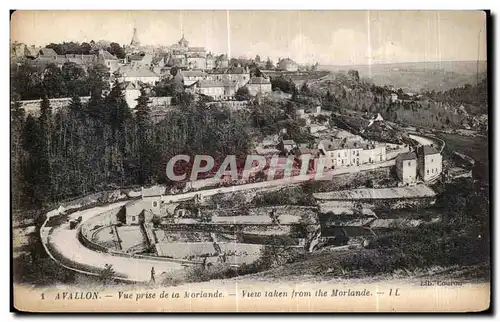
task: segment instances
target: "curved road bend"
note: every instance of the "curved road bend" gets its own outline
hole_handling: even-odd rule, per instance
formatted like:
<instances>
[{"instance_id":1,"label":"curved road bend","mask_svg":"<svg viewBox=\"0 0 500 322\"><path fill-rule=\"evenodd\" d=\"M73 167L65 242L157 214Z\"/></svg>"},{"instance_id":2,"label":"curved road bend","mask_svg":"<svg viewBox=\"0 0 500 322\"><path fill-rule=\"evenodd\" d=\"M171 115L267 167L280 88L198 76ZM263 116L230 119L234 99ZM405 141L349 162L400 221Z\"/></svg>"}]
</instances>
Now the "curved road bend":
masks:
<instances>
[{"instance_id":1,"label":"curved road bend","mask_svg":"<svg viewBox=\"0 0 500 322\"><path fill-rule=\"evenodd\" d=\"M155 276L157 280L163 272L167 273L184 268L183 264L165 261L123 257L95 251L88 248L81 244L78 238L78 229L69 230L69 221L55 228L49 236L52 245L57 248L58 252L73 262L88 265L99 269L103 269L106 263L112 265L115 272L122 274L128 279L134 281L146 282L150 281L151 273L151 268L155 267ZM105 211L120 207L127 202L119 202L103 207L97 207L68 215L72 220L82 216L82 223L94 216Z\"/></svg>"},{"instance_id":2,"label":"curved road bend","mask_svg":"<svg viewBox=\"0 0 500 322\"><path fill-rule=\"evenodd\" d=\"M91 266L102 270L106 264L111 264L116 272L122 274L128 279L132 281L150 281L151 273L151 268L155 267L155 275L157 279L163 273L170 273L185 268L183 264L168 261L126 257L119 256L95 251L86 247L78 241L77 229L70 230L68 221L59 226L54 228L48 237L53 245L61 255L73 262ZM257 189L262 189L285 185L296 184L310 180L313 176L299 177L260 182L235 186L203 190L182 194L166 196L166 201L178 201L192 198L197 194L208 196L220 193L227 193L246 190ZM76 219L82 215L82 223L94 216L101 213L124 205L128 201L123 201L101 207L97 207L74 213L69 215L69 219ZM394 165L394 160L391 160L376 164L370 164L328 171L328 175L336 175L361 171L371 170L377 168L390 166Z\"/></svg>"}]
</instances>

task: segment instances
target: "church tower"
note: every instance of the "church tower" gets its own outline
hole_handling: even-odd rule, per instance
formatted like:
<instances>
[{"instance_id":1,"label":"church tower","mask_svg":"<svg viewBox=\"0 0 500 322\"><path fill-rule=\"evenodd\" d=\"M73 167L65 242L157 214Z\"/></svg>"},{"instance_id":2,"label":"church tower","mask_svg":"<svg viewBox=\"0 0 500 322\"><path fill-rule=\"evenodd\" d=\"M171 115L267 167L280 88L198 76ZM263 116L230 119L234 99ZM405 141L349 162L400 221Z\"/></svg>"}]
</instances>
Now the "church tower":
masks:
<instances>
[{"instance_id":1,"label":"church tower","mask_svg":"<svg viewBox=\"0 0 500 322\"><path fill-rule=\"evenodd\" d=\"M185 39L184 34L182 34L182 38L179 40L178 44L182 47L187 48L189 46L189 42Z\"/></svg>"},{"instance_id":2,"label":"church tower","mask_svg":"<svg viewBox=\"0 0 500 322\"><path fill-rule=\"evenodd\" d=\"M140 45L140 42L137 35L137 30L135 27L133 30L133 34L132 39L130 45L130 47L134 49L138 49Z\"/></svg>"}]
</instances>

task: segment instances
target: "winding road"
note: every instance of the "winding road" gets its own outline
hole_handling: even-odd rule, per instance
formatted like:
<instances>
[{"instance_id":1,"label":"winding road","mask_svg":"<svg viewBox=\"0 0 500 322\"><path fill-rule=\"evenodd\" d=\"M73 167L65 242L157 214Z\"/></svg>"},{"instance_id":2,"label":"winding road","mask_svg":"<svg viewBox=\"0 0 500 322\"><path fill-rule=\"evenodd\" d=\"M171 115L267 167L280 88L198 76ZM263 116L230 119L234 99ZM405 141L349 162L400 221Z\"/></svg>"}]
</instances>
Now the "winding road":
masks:
<instances>
[{"instance_id":1,"label":"winding road","mask_svg":"<svg viewBox=\"0 0 500 322\"><path fill-rule=\"evenodd\" d=\"M140 282L149 282L151 275L151 267L155 268L156 278L163 273L171 273L176 270L181 270L185 267L180 263L161 260L153 260L138 258L123 257L95 251L86 247L78 240L78 229L69 229L69 221L53 229L49 236L51 247L56 247L58 253L71 262L87 266L91 266L98 269L103 269L105 264L111 264L116 273L125 276L125 279ZM119 202L103 207L97 207L68 215L70 219L77 219L80 215L82 218L82 223L96 215L115 208L123 206L126 202Z\"/></svg>"},{"instance_id":2,"label":"winding road","mask_svg":"<svg viewBox=\"0 0 500 322\"><path fill-rule=\"evenodd\" d=\"M128 257L95 251L84 246L78 239L78 229L69 229L69 220L56 227L46 227L47 220L41 227L41 236L42 242L49 256L61 265L71 270L93 275L97 275L88 271L85 267L91 267L95 269L103 269L106 263L112 265L116 273L122 275L124 279L136 282L149 282L151 277L151 268L154 267L157 282L161 274L174 275L183 271L187 265L166 259L148 259L133 257ZM301 183L313 179L310 175L234 186L203 190L181 194L168 196L165 200L174 202L192 198L196 195L209 196L221 193L229 193L239 191L258 189L265 189ZM347 173L372 170L378 168L394 166L395 159L375 164L365 164L360 166L340 169L336 169L325 172L325 176L334 176ZM105 206L92 208L87 210L79 211L69 215L70 220L82 216L82 223L99 214L123 206L127 201L122 201ZM51 253L51 248L55 248L57 255ZM62 263L57 257L65 259Z\"/></svg>"}]
</instances>

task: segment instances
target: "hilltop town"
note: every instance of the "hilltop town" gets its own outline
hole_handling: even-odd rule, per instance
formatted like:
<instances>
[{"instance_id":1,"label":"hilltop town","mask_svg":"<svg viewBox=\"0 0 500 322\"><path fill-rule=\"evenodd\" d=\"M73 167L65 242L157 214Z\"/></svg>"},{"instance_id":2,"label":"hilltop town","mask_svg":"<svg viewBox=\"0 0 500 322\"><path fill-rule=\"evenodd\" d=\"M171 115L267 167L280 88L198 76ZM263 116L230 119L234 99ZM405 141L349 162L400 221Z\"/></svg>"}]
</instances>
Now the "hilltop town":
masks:
<instances>
[{"instance_id":1,"label":"hilltop town","mask_svg":"<svg viewBox=\"0 0 500 322\"><path fill-rule=\"evenodd\" d=\"M24 281L43 280L55 275L71 284L77 274L137 283L151 282L151 262L159 277L152 282L170 285L259 274L269 277L289 277L305 271L320 278L362 278L379 274L405 274L407 278L434 267L479 267L483 273L488 253L488 204L479 206L487 198L488 180L487 136L488 126L485 92L486 81L449 91L410 93L389 85L379 87L352 69L336 73L322 70L318 64L300 65L286 56L274 63L268 58L237 58L194 46L182 35L179 41L169 46L143 46L135 29L128 45L104 42L50 44L39 48L18 42L11 45L11 97L13 200L16 233L21 236L14 248L21 272L16 277ZM214 166L195 175L196 180L172 181L164 172L169 160L182 153L191 159L174 164L177 175L188 173L201 164L195 155L209 155ZM267 164L245 177L242 165L248 155L263 156ZM235 157L237 178L228 175L217 181L215 176L229 154ZM33 258L33 237L43 246L44 258ZM45 265L42 274L33 268L36 260ZM462 238L472 245L465 250L456 240ZM311 156L311 163L302 165L302 156ZM468 145L477 148L469 155ZM478 208L473 215L467 211ZM443 238L442 231L451 232Z\"/></svg>"}]
</instances>

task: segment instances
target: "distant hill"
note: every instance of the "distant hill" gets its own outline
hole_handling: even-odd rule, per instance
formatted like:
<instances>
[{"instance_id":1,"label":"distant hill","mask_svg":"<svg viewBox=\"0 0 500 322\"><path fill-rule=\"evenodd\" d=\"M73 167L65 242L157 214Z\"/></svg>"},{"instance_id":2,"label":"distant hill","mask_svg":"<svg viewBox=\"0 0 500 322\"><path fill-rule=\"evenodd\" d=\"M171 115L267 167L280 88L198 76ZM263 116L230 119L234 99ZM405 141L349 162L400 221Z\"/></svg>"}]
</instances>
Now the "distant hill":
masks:
<instances>
[{"instance_id":1,"label":"distant hill","mask_svg":"<svg viewBox=\"0 0 500 322\"><path fill-rule=\"evenodd\" d=\"M464 86L466 84L474 85L477 81L476 71L479 70L479 81L485 78L487 67L487 61L480 61L479 64L475 61L449 61L445 62L418 62L402 63L384 64L340 66L328 65L320 65L319 69L335 72L346 71L350 69L357 70L362 78L371 80L377 86L392 85L396 88L401 88L406 91L412 92L429 91L445 91L450 89Z\"/></svg>"}]
</instances>

